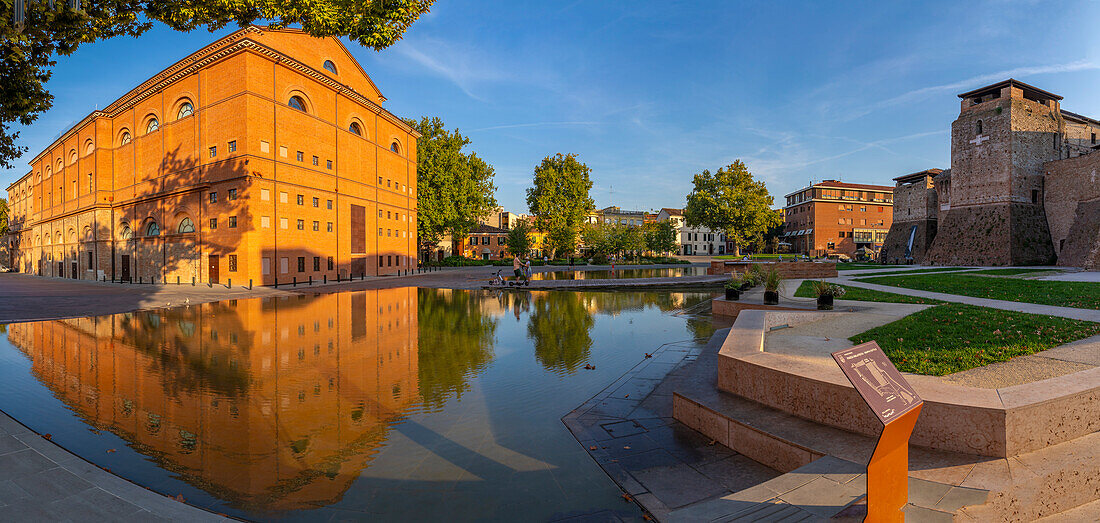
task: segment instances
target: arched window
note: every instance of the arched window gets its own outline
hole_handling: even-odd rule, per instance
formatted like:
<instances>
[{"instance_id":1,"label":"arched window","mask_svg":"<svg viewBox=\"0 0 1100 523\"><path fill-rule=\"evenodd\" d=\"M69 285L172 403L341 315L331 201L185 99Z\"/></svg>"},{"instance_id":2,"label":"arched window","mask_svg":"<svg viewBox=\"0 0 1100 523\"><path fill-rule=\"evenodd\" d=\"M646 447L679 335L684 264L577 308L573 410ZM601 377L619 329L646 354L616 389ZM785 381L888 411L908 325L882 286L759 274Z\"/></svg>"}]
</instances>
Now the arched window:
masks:
<instances>
[{"instance_id":1,"label":"arched window","mask_svg":"<svg viewBox=\"0 0 1100 523\"><path fill-rule=\"evenodd\" d=\"M177 119L181 119L193 115L193 106L190 101L185 101L180 107L177 114Z\"/></svg>"},{"instance_id":2,"label":"arched window","mask_svg":"<svg viewBox=\"0 0 1100 523\"><path fill-rule=\"evenodd\" d=\"M292 108L299 110L303 112L307 112L305 103L303 99L299 96L293 96L288 100L288 105Z\"/></svg>"},{"instance_id":3,"label":"arched window","mask_svg":"<svg viewBox=\"0 0 1100 523\"><path fill-rule=\"evenodd\" d=\"M87 226L85 226L82 232L82 236L84 241L88 241L92 240L92 235L91 228Z\"/></svg>"},{"instance_id":4,"label":"arched window","mask_svg":"<svg viewBox=\"0 0 1100 523\"><path fill-rule=\"evenodd\" d=\"M395 140L391 143L391 147L390 148L392 152L399 154L401 154L399 142Z\"/></svg>"},{"instance_id":5,"label":"arched window","mask_svg":"<svg viewBox=\"0 0 1100 523\"><path fill-rule=\"evenodd\" d=\"M77 153L75 149L74 149L70 151L70 164L75 164L77 159Z\"/></svg>"},{"instance_id":6,"label":"arched window","mask_svg":"<svg viewBox=\"0 0 1100 523\"><path fill-rule=\"evenodd\" d=\"M121 135L119 145L125 145L131 142L132 140L131 134L126 130L124 130Z\"/></svg>"},{"instance_id":7,"label":"arched window","mask_svg":"<svg viewBox=\"0 0 1100 523\"><path fill-rule=\"evenodd\" d=\"M122 224L120 236L122 240L129 240L133 238L133 232L131 228L130 228L128 224Z\"/></svg>"},{"instance_id":8,"label":"arched window","mask_svg":"<svg viewBox=\"0 0 1100 523\"><path fill-rule=\"evenodd\" d=\"M324 69L328 70L329 71L334 74L338 74L337 69L334 63L330 60L326 60L323 64Z\"/></svg>"},{"instance_id":9,"label":"arched window","mask_svg":"<svg viewBox=\"0 0 1100 523\"><path fill-rule=\"evenodd\" d=\"M89 139L89 140L86 141L85 146L85 154L90 154L92 153L94 149L94 145L93 141Z\"/></svg>"},{"instance_id":10,"label":"arched window","mask_svg":"<svg viewBox=\"0 0 1100 523\"><path fill-rule=\"evenodd\" d=\"M147 125L147 134L159 130L159 123L158 119L154 116L150 116Z\"/></svg>"},{"instance_id":11,"label":"arched window","mask_svg":"<svg viewBox=\"0 0 1100 523\"><path fill-rule=\"evenodd\" d=\"M353 121L349 126L349 132L362 137L362 128L358 123Z\"/></svg>"},{"instance_id":12,"label":"arched window","mask_svg":"<svg viewBox=\"0 0 1100 523\"><path fill-rule=\"evenodd\" d=\"M154 221L150 221L146 227L145 236L150 237L159 235L159 225Z\"/></svg>"},{"instance_id":13,"label":"arched window","mask_svg":"<svg viewBox=\"0 0 1100 523\"><path fill-rule=\"evenodd\" d=\"M976 136L978 136L982 135L983 131L983 125L981 120L977 120L975 128L975 132Z\"/></svg>"},{"instance_id":14,"label":"arched window","mask_svg":"<svg viewBox=\"0 0 1100 523\"><path fill-rule=\"evenodd\" d=\"M194 224L190 218L186 217L179 223L178 229L178 233L191 233L195 232Z\"/></svg>"}]
</instances>

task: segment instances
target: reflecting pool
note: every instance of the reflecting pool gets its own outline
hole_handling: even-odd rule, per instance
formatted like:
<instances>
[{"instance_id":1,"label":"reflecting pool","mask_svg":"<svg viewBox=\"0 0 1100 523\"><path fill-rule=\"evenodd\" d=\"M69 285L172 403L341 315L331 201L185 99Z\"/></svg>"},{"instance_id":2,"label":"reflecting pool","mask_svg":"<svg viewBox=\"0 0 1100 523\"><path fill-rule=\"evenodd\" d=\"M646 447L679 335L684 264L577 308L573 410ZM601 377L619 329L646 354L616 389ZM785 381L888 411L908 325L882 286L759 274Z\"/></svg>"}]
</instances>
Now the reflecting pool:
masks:
<instances>
[{"instance_id":1,"label":"reflecting pool","mask_svg":"<svg viewBox=\"0 0 1100 523\"><path fill-rule=\"evenodd\" d=\"M665 343L706 338L715 330L708 316L684 313L706 307L710 294L655 292L608 293L465 291L404 288L298 297L253 299L95 317L8 325L6 340L0 336L0 409L86 459L140 485L222 513L253 519L326 520L332 519L429 520L442 521L501 519L539 521L610 509L629 519L640 514L620 499L618 489L571 436L559 419Z\"/></svg>"},{"instance_id":2,"label":"reflecting pool","mask_svg":"<svg viewBox=\"0 0 1100 523\"><path fill-rule=\"evenodd\" d=\"M634 268L611 270L569 271L570 270L538 273L532 274L532 280L569 280L592 279L618 279L692 276L706 275L707 267L700 267L686 266L671 268Z\"/></svg>"}]
</instances>

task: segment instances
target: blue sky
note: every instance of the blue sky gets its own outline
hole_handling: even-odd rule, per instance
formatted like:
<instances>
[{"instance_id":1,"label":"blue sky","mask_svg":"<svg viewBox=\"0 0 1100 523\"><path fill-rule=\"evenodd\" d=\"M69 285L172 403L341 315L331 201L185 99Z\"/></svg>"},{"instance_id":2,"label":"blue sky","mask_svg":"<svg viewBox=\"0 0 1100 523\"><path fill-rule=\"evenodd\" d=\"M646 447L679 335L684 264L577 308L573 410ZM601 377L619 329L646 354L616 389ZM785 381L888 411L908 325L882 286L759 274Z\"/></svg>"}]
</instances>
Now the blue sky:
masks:
<instances>
[{"instance_id":1,"label":"blue sky","mask_svg":"<svg viewBox=\"0 0 1100 523\"><path fill-rule=\"evenodd\" d=\"M508 210L526 212L525 195L535 165L547 154L573 152L592 168L596 204L641 209L682 206L694 173L718 168L740 158L758 178L765 180L776 200L813 180L840 178L845 181L889 184L892 177L926 168L950 166L949 128L959 109L957 93L1012 77L1064 96L1064 109L1100 118L1100 35L1093 29L1100 11L1098 2L865 2L597 1L553 2L441 0L396 45L380 53L348 45L386 97L388 110L402 117L437 116L473 139L472 149L496 167L499 202ZM21 133L30 158L92 109L105 106L145 79L230 30L182 34L159 28L138 39L121 38L84 46L72 56L60 58L49 86L56 98L54 108ZM27 171L25 160L16 169L0 172L3 187Z\"/></svg>"}]
</instances>

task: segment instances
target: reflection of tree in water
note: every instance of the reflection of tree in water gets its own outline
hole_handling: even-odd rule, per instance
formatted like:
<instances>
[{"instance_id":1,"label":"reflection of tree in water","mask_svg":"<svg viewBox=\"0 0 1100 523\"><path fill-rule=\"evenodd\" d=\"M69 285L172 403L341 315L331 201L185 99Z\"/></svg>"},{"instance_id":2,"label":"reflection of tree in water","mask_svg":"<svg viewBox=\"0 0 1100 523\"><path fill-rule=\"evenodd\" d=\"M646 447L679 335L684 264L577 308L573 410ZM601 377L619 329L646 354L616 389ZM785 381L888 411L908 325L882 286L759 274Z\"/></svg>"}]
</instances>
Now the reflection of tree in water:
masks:
<instances>
[{"instance_id":1,"label":"reflection of tree in water","mask_svg":"<svg viewBox=\"0 0 1100 523\"><path fill-rule=\"evenodd\" d=\"M246 331L233 307L232 302L219 302L190 307L129 313L122 314L118 325L119 331L111 335L115 342L132 346L149 357L154 367L151 372L162 377L163 390L171 397L179 397L181 393L207 391L231 397L237 397L245 393L249 382L249 373L238 365L238 359L246 362L251 338L243 335Z\"/></svg>"},{"instance_id":2,"label":"reflection of tree in water","mask_svg":"<svg viewBox=\"0 0 1100 523\"><path fill-rule=\"evenodd\" d=\"M467 380L470 376L479 372L492 360L497 321L482 308L490 301L486 294L472 292L441 289L418 289L418 308L419 331L418 338L418 373L420 394L427 407L440 410L452 395L459 397L469 388Z\"/></svg>"},{"instance_id":3,"label":"reflection of tree in water","mask_svg":"<svg viewBox=\"0 0 1100 523\"><path fill-rule=\"evenodd\" d=\"M612 315L627 311L641 311L654 306L663 312L669 312L691 308L711 299L712 297L709 293L651 292L597 292L595 293L584 293L584 298L592 307L600 312Z\"/></svg>"},{"instance_id":4,"label":"reflection of tree in water","mask_svg":"<svg viewBox=\"0 0 1100 523\"><path fill-rule=\"evenodd\" d=\"M549 370L574 372L589 356L592 343L589 333L595 320L583 301L581 293L567 292L548 292L534 297L533 310L530 316L528 326L528 338L534 341L535 355L539 362Z\"/></svg>"}]
</instances>

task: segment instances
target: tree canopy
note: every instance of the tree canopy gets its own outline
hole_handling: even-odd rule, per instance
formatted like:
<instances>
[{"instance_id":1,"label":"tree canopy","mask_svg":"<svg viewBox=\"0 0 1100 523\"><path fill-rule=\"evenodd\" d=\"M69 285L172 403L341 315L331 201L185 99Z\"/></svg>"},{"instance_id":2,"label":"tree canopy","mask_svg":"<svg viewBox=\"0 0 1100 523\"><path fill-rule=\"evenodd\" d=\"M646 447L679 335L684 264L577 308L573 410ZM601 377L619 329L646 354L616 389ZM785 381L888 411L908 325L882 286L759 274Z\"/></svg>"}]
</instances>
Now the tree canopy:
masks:
<instances>
[{"instance_id":1,"label":"tree canopy","mask_svg":"<svg viewBox=\"0 0 1100 523\"><path fill-rule=\"evenodd\" d=\"M679 250L678 232L675 226L668 220L646 223L643 228L645 248L656 253L665 254Z\"/></svg>"},{"instance_id":2,"label":"tree canopy","mask_svg":"<svg viewBox=\"0 0 1100 523\"><path fill-rule=\"evenodd\" d=\"M9 227L9 215L7 203L7 200L3 198L0 198L0 236L7 234Z\"/></svg>"},{"instance_id":3,"label":"tree canopy","mask_svg":"<svg viewBox=\"0 0 1100 523\"><path fill-rule=\"evenodd\" d=\"M516 225L509 230L506 238L507 244L507 251L516 256L525 256L531 251L533 242L530 233L530 224L525 220L519 220Z\"/></svg>"},{"instance_id":4,"label":"tree canopy","mask_svg":"<svg viewBox=\"0 0 1100 523\"><path fill-rule=\"evenodd\" d=\"M779 224L782 220L771 208L773 200L763 181L756 181L741 160L736 161L712 174L708 169L694 176L693 191L687 196L687 205L684 212L685 220L689 227L706 227L715 232L725 231L727 239L734 241L736 245L741 246Z\"/></svg>"},{"instance_id":5,"label":"tree canopy","mask_svg":"<svg viewBox=\"0 0 1100 523\"><path fill-rule=\"evenodd\" d=\"M472 142L457 131L446 131L442 119L424 117L417 121L407 122L423 135L417 141L417 185L418 207L417 225L420 241L427 245L436 245L445 233L451 233L453 237L464 237L478 222L479 218L487 215L498 205L495 199L494 170L490 165L474 153L464 154L461 149Z\"/></svg>"},{"instance_id":6,"label":"tree canopy","mask_svg":"<svg viewBox=\"0 0 1100 523\"><path fill-rule=\"evenodd\" d=\"M594 208L594 202L588 194L593 185L589 175L592 169L579 161L576 154L563 155L559 153L554 156L547 156L534 170L534 182L532 187L527 189L527 202L531 213L536 216L537 225L542 230L547 232L546 245L552 251L552 255L558 252L571 252L576 248L577 232L588 212Z\"/></svg>"},{"instance_id":7,"label":"tree canopy","mask_svg":"<svg viewBox=\"0 0 1100 523\"><path fill-rule=\"evenodd\" d=\"M298 26L313 36L340 36L376 50L384 49L397 41L418 17L428 11L434 0L397 0L350 2L335 0L285 0L281 1L219 0L81 0L79 10L72 10L66 1L59 0L55 2L25 1L24 22L18 27L10 14L0 18L0 166L7 168L27 149L17 143L18 133L11 130L12 124L29 125L43 112L52 106L53 97L44 85L49 80L56 55L71 55L80 45L119 36L139 36L160 22L177 31L190 31L204 26L212 32L232 23L244 27L258 20L269 21L273 27Z\"/></svg>"}]
</instances>

